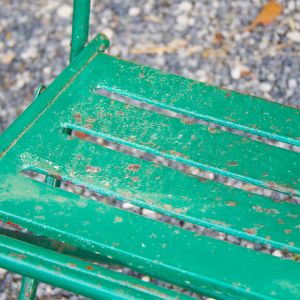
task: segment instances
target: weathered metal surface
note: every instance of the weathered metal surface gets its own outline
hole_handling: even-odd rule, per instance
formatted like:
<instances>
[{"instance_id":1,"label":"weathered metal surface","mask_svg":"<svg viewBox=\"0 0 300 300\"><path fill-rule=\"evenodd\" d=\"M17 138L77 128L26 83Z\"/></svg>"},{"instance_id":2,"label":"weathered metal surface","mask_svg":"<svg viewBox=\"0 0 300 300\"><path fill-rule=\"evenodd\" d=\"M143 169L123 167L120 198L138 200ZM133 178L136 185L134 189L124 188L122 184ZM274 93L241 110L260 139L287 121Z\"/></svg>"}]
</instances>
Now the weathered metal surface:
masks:
<instances>
[{"instance_id":1,"label":"weathered metal surface","mask_svg":"<svg viewBox=\"0 0 300 300\"><path fill-rule=\"evenodd\" d=\"M1 138L0 153L0 216L3 220L19 224L35 232L89 251L100 254L114 261L153 276L182 286L188 289L222 299L279 299L289 297L295 299L300 297L299 282L300 268L298 262L286 261L210 238L197 236L191 232L126 212L116 208L75 195L25 177L21 174L25 169L47 174L47 182L52 184L64 180L83 185L92 190L184 220L251 240L300 253L300 206L289 203L281 203L215 182L192 177L175 170L122 153L114 151L67 134L66 127L103 137L174 160L182 162L273 189L298 194L299 188L299 154L196 124L187 124L183 121L107 99L95 93L100 87L175 111L297 145L299 141L299 111L260 99L221 90L102 54L108 43L104 36L99 36L76 57L72 63L36 100L6 132Z\"/></svg>"},{"instance_id":2,"label":"weathered metal surface","mask_svg":"<svg viewBox=\"0 0 300 300\"><path fill-rule=\"evenodd\" d=\"M62 111L59 120L68 120L65 125L66 127L131 146L154 154L226 176L241 180L260 186L292 194L300 195L300 154L269 145L227 132L198 124L191 124L183 120L170 117L123 103L89 93L89 86L85 90L83 86L77 94L77 98L73 99L73 91L69 92L59 104L68 107L68 112Z\"/></svg>"},{"instance_id":3,"label":"weathered metal surface","mask_svg":"<svg viewBox=\"0 0 300 300\"><path fill-rule=\"evenodd\" d=\"M90 0L74 0L73 6L73 10L72 33L71 48L70 57L70 61L72 61L83 49L88 39L89 29L90 4Z\"/></svg>"},{"instance_id":4,"label":"weathered metal surface","mask_svg":"<svg viewBox=\"0 0 300 300\"><path fill-rule=\"evenodd\" d=\"M83 186L100 193L166 214L194 223L235 235L239 237L270 244L283 249L287 248L300 254L300 241L299 237L300 229L300 206L295 204L279 202L212 181L190 176L163 166L146 161L75 138L66 135L58 127L54 135L37 126L37 131L32 130L34 141L37 145L43 143L43 148L34 147L34 153L24 151L21 158L24 169L35 171L45 174L51 174L57 178ZM48 122L49 127L55 126L53 122ZM56 147L52 142L56 138ZM13 148L10 155L15 155ZM23 146L21 140L19 146Z\"/></svg>"},{"instance_id":5,"label":"weathered metal surface","mask_svg":"<svg viewBox=\"0 0 300 300\"><path fill-rule=\"evenodd\" d=\"M265 254L196 234L177 227L146 218L108 205L100 202L93 201L21 176L17 175L12 177L6 176L6 194L1 194L0 215L6 221L10 220L41 234L100 253L115 261L126 265L139 271L185 287L189 289L223 299L287 299L299 299L300 295L299 284L300 268L297 262L284 260ZM22 213L13 214L22 207Z\"/></svg>"},{"instance_id":6,"label":"weathered metal surface","mask_svg":"<svg viewBox=\"0 0 300 300\"><path fill-rule=\"evenodd\" d=\"M256 135L267 137L284 142L300 146L300 111L294 108L286 106L259 98L212 86L145 66L106 55L99 55L95 60L92 67L94 75L91 79L91 84L98 87L151 104L190 116L213 122L218 124L252 133Z\"/></svg>"},{"instance_id":7,"label":"weathered metal surface","mask_svg":"<svg viewBox=\"0 0 300 300\"><path fill-rule=\"evenodd\" d=\"M20 293L18 299L21 300L34 300L35 298L38 285L38 283L36 280L25 276L24 278L23 276L22 283Z\"/></svg>"},{"instance_id":8,"label":"weathered metal surface","mask_svg":"<svg viewBox=\"0 0 300 300\"><path fill-rule=\"evenodd\" d=\"M193 299L178 293L137 279L117 272L111 271L105 268L81 260L39 247L6 237L0 235L0 265L12 271L22 274L30 274L31 277L56 286L68 289L94 299L155 299ZM32 299L30 298L20 298L23 299Z\"/></svg>"}]
</instances>

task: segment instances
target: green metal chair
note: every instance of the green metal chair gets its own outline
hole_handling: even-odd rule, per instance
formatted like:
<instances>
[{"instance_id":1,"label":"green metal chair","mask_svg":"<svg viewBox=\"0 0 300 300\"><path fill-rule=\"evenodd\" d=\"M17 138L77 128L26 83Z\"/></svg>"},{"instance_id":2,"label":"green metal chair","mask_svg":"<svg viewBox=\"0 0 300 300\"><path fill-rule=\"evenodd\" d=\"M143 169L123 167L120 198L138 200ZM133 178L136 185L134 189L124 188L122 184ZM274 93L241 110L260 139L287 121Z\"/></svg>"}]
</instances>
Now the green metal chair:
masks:
<instances>
[{"instance_id":1,"label":"green metal chair","mask_svg":"<svg viewBox=\"0 0 300 300\"><path fill-rule=\"evenodd\" d=\"M278 201L215 181L190 175L173 168L99 145L96 140L100 138L160 157L291 196L300 196L300 154L296 150L300 145L300 110L246 95L214 87L104 54L109 42L105 36L99 34L87 46L90 0L75 0L73 26L71 63L51 85L38 91L34 103L1 135L0 154L0 219L17 228L27 229L21 231L2 228L0 232L0 266L24 276L19 299L34 299L38 282L45 282L96 299L191 299L178 289L174 290L115 271L113 266L123 266L190 291L220 299L300 299L300 266L297 261L284 259L202 235L69 192L59 187L63 181L82 186L92 191L175 218L261 244L300 254L300 206L290 202ZM248 137L194 122L187 117L202 120L246 133ZM290 150L253 139L254 135L296 146ZM45 183L25 176L26 171L45 175ZM183 117L169 117L169 111L177 113Z\"/></svg>"}]
</instances>

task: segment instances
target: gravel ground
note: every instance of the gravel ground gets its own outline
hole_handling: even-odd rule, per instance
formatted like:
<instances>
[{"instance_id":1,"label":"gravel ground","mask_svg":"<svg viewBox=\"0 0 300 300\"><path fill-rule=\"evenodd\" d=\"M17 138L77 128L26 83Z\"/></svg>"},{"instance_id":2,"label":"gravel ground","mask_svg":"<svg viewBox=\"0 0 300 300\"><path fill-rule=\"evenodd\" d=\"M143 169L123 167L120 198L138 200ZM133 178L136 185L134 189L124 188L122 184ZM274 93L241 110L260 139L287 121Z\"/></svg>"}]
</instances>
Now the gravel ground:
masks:
<instances>
[{"instance_id":1,"label":"gravel ground","mask_svg":"<svg viewBox=\"0 0 300 300\"><path fill-rule=\"evenodd\" d=\"M134 1L124 0L95 0L91 20L92 24L91 37L100 32L106 33L111 41L109 53L192 78L274 100L283 103L300 107L300 89L297 88L300 80L300 0L278 1L285 7L282 15L272 24L264 27L258 26L252 33L244 30L255 17L266 1L260 0L209 0L195 1L163 0L159 1L147 0ZM0 11L0 134L31 102L35 88L42 83L47 85L61 72L68 62L69 46L71 30L71 1L43 0L2 0ZM16 299L21 277L0 270L0 299ZM85 299L59 289L41 285L38 291L38 299ZM258 246L219 234L218 237L253 248ZM275 250L272 255L282 256L281 251ZM259 249L268 253L271 249ZM144 214L150 213L144 210Z\"/></svg>"}]
</instances>

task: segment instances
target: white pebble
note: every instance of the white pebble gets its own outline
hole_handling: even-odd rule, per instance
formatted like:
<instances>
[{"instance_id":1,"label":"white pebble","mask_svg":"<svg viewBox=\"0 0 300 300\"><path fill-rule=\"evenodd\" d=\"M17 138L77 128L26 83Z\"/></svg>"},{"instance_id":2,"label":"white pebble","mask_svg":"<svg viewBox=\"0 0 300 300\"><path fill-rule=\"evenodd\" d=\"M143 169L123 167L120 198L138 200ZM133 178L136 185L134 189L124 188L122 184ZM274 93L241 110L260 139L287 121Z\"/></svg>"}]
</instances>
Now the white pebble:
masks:
<instances>
[{"instance_id":1,"label":"white pebble","mask_svg":"<svg viewBox=\"0 0 300 300\"><path fill-rule=\"evenodd\" d=\"M191 2L187 1L184 1L180 3L178 7L179 10L181 11L188 12L192 10L193 6Z\"/></svg>"},{"instance_id":2,"label":"white pebble","mask_svg":"<svg viewBox=\"0 0 300 300\"><path fill-rule=\"evenodd\" d=\"M234 66L234 67L231 71L231 77L236 80L241 78L243 73L249 72L250 71L249 68L241 64L238 64Z\"/></svg>"},{"instance_id":3,"label":"white pebble","mask_svg":"<svg viewBox=\"0 0 300 300\"><path fill-rule=\"evenodd\" d=\"M38 52L37 48L33 47L31 47L27 48L21 55L21 58L25 60L32 59L34 59L38 57Z\"/></svg>"},{"instance_id":4,"label":"white pebble","mask_svg":"<svg viewBox=\"0 0 300 300\"><path fill-rule=\"evenodd\" d=\"M185 15L179 15L177 18L177 24L182 27L185 27L189 25L189 17Z\"/></svg>"},{"instance_id":5,"label":"white pebble","mask_svg":"<svg viewBox=\"0 0 300 300\"><path fill-rule=\"evenodd\" d=\"M272 88L272 85L271 84L267 82L264 82L260 84L260 90L264 92L270 92Z\"/></svg>"},{"instance_id":6,"label":"white pebble","mask_svg":"<svg viewBox=\"0 0 300 300\"><path fill-rule=\"evenodd\" d=\"M136 7L131 7L129 10L129 15L133 17L137 16L139 15L141 11L140 8Z\"/></svg>"},{"instance_id":7,"label":"white pebble","mask_svg":"<svg viewBox=\"0 0 300 300\"><path fill-rule=\"evenodd\" d=\"M283 256L281 251L277 250L276 250L271 254L274 256L278 257L282 257Z\"/></svg>"},{"instance_id":8,"label":"white pebble","mask_svg":"<svg viewBox=\"0 0 300 300\"><path fill-rule=\"evenodd\" d=\"M290 89L295 89L297 86L297 80L293 78L292 78L288 80L288 85Z\"/></svg>"},{"instance_id":9,"label":"white pebble","mask_svg":"<svg viewBox=\"0 0 300 300\"><path fill-rule=\"evenodd\" d=\"M63 5L58 8L57 13L59 17L64 18L66 19L71 17L72 15L73 10L71 6L67 5Z\"/></svg>"},{"instance_id":10,"label":"white pebble","mask_svg":"<svg viewBox=\"0 0 300 300\"><path fill-rule=\"evenodd\" d=\"M110 28L104 28L102 32L109 38L107 39L112 39L114 35L114 31Z\"/></svg>"},{"instance_id":11,"label":"white pebble","mask_svg":"<svg viewBox=\"0 0 300 300\"><path fill-rule=\"evenodd\" d=\"M13 62L11 61L13 61L15 57L15 53L11 51L8 52L4 54L0 57L1 58L1 62L4 64L9 64Z\"/></svg>"},{"instance_id":12,"label":"white pebble","mask_svg":"<svg viewBox=\"0 0 300 300\"><path fill-rule=\"evenodd\" d=\"M290 31L292 32L288 32L287 35L288 38L293 41L296 42L300 43L300 32L296 31Z\"/></svg>"}]
</instances>

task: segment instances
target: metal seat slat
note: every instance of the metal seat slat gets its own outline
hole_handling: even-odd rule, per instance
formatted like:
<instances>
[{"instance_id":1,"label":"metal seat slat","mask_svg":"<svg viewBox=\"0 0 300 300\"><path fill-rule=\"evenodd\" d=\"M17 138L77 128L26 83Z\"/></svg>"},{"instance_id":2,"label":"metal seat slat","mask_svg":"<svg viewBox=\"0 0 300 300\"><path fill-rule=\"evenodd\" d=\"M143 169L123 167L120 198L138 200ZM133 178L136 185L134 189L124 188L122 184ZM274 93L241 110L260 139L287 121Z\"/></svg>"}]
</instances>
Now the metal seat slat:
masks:
<instances>
[{"instance_id":1,"label":"metal seat slat","mask_svg":"<svg viewBox=\"0 0 300 300\"><path fill-rule=\"evenodd\" d=\"M294 195L300 195L300 179L298 175L300 171L300 154L295 152L280 148L234 134L205 126L201 124L188 124L184 121L116 101L112 101L102 96L88 94L85 90L81 90L70 106L57 117L61 124L66 119L65 126L99 137L104 138L161 156L222 175L230 177L270 189L280 191ZM61 101L65 108L72 99L72 92Z\"/></svg>"},{"instance_id":2,"label":"metal seat slat","mask_svg":"<svg viewBox=\"0 0 300 300\"><path fill-rule=\"evenodd\" d=\"M41 131L40 126L31 130L32 137L28 136L19 145L23 150L19 163L22 168L49 174L78 185L84 186L91 190L150 209L187 221L232 234L238 237L269 244L282 249L287 249L300 253L299 225L300 221L300 206L293 204L280 202L221 184L210 180L206 180L185 174L179 171L100 146L87 141L65 135L59 127L49 133ZM14 149L9 155L15 156ZM37 146L44 144L43 149ZM9 170L9 166L1 165Z\"/></svg>"},{"instance_id":3,"label":"metal seat slat","mask_svg":"<svg viewBox=\"0 0 300 300\"><path fill-rule=\"evenodd\" d=\"M12 271L56 286L68 289L94 299L145 299L175 299L190 300L195 299L190 297L153 284L144 282L133 277L115 272L91 263L87 262L31 244L0 235L0 266Z\"/></svg>"},{"instance_id":4,"label":"metal seat slat","mask_svg":"<svg viewBox=\"0 0 300 300\"><path fill-rule=\"evenodd\" d=\"M0 192L0 217L6 221L12 221L33 231L76 246L106 255L114 261L121 263L146 274L171 282L195 291L223 299L279 299L287 297L298 300L300 294L298 279L300 275L300 271L298 262L284 260L262 253L193 233L180 228L153 220L92 200L52 187L25 177L5 174L8 176L0 178L3 182Z\"/></svg>"},{"instance_id":5,"label":"metal seat slat","mask_svg":"<svg viewBox=\"0 0 300 300\"><path fill-rule=\"evenodd\" d=\"M181 113L186 115L255 134L295 145L300 146L300 112L296 108L281 105L277 103L249 95L243 94L212 86L189 79L135 63L104 54L98 56L90 67L93 71L92 85L101 88L157 106Z\"/></svg>"}]
</instances>

